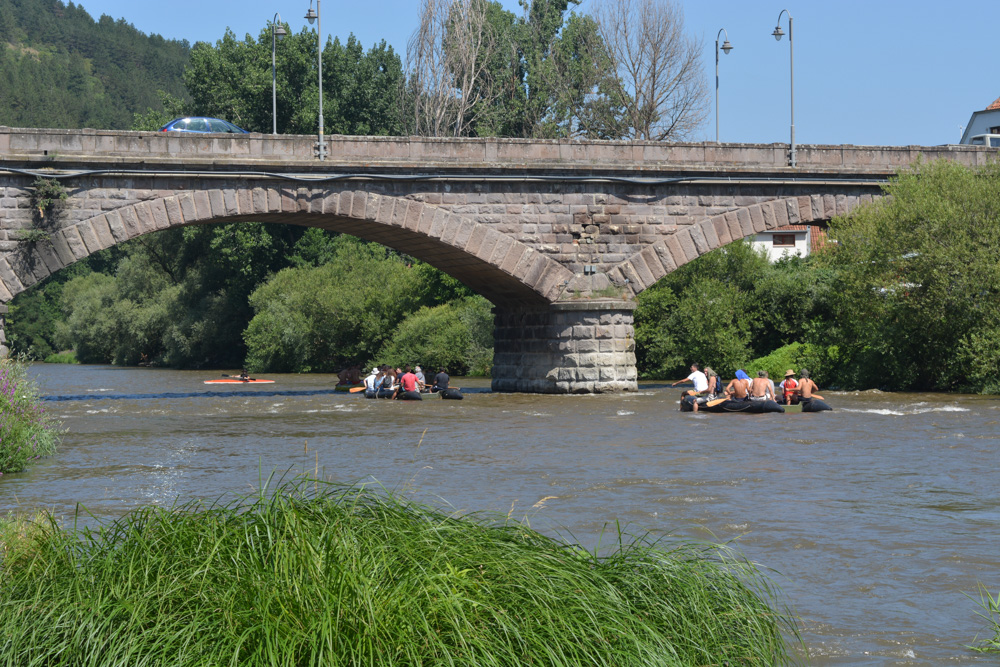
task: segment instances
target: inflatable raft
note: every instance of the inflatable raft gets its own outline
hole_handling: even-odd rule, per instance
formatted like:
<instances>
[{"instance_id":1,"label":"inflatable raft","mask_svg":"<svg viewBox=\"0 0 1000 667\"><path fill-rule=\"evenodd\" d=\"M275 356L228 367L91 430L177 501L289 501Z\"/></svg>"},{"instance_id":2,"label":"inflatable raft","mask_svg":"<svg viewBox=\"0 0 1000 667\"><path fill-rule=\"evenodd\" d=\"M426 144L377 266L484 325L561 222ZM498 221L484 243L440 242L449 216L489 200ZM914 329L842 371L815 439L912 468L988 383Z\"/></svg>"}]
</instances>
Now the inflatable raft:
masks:
<instances>
[{"instance_id":1,"label":"inflatable raft","mask_svg":"<svg viewBox=\"0 0 1000 667\"><path fill-rule=\"evenodd\" d=\"M699 412L721 413L736 412L753 414L770 413L783 413L785 408L774 401L756 401L726 399L711 406L707 404L699 404L698 408ZM681 411L689 412L693 410L694 396L684 395L681 400L680 405Z\"/></svg>"},{"instance_id":2,"label":"inflatable raft","mask_svg":"<svg viewBox=\"0 0 1000 667\"><path fill-rule=\"evenodd\" d=\"M813 412L832 411L831 407L822 400L814 398L809 401L789 406L782 405L770 400L764 401L737 400L727 399L713 405L699 404L699 412L721 413L726 412L739 412L752 414L798 412ZM680 407L681 411L689 412L693 411L693 404L695 397L686 395L681 398Z\"/></svg>"}]
</instances>

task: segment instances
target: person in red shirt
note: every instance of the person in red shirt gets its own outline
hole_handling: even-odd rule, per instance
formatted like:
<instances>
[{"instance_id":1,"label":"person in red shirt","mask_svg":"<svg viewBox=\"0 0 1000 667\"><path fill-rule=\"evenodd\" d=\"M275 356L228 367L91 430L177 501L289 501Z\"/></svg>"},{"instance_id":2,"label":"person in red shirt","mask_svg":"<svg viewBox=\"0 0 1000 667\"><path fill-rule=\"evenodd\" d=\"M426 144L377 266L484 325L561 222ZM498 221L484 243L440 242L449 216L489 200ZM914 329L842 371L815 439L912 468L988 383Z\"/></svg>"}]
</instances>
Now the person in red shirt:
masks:
<instances>
[{"instance_id":1,"label":"person in red shirt","mask_svg":"<svg viewBox=\"0 0 1000 667\"><path fill-rule=\"evenodd\" d=\"M418 381L417 377L410 369L409 365L405 365L405 371L399 380L404 392L418 392Z\"/></svg>"},{"instance_id":2,"label":"person in red shirt","mask_svg":"<svg viewBox=\"0 0 1000 667\"><path fill-rule=\"evenodd\" d=\"M779 383L783 393L784 403L788 405L798 404L798 382L794 379L795 373L793 369L786 370L784 382Z\"/></svg>"}]
</instances>

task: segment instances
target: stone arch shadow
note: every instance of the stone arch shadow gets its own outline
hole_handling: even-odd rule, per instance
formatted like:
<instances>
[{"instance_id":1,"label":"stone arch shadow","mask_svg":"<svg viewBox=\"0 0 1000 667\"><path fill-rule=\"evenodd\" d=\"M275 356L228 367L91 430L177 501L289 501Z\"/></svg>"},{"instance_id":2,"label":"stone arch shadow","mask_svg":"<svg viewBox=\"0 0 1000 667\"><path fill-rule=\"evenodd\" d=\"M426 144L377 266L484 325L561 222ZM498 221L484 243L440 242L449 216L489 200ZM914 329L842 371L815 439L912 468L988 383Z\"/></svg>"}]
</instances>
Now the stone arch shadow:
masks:
<instances>
[{"instance_id":1,"label":"stone arch shadow","mask_svg":"<svg viewBox=\"0 0 1000 667\"><path fill-rule=\"evenodd\" d=\"M573 274L563 266L517 240L486 225L417 200L362 190L339 190L281 187L249 187L245 188L190 191L128 205L61 228L51 235L51 242L37 242L0 258L0 303L5 303L21 292L59 270L91 254L145 234L186 225L254 221L310 226L348 234L397 249L449 274L500 307L544 307L556 301Z\"/></svg>"},{"instance_id":2,"label":"stone arch shadow","mask_svg":"<svg viewBox=\"0 0 1000 667\"><path fill-rule=\"evenodd\" d=\"M626 285L626 292L634 297L670 273L699 257L734 241L788 225L828 222L834 217L848 214L860 205L871 202L879 197L866 194L853 196L814 195L778 199L732 210L680 228L674 233L634 254L608 271L609 278L618 285Z\"/></svg>"}]
</instances>

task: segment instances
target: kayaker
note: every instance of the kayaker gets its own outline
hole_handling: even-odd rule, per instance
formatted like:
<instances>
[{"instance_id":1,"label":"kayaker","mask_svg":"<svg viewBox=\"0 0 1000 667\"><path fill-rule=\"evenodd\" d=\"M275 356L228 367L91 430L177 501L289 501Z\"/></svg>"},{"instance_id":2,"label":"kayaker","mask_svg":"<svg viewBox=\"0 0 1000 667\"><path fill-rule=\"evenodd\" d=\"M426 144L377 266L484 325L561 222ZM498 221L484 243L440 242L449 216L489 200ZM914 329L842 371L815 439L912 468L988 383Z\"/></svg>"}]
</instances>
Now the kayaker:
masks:
<instances>
[{"instance_id":1,"label":"kayaker","mask_svg":"<svg viewBox=\"0 0 1000 667\"><path fill-rule=\"evenodd\" d=\"M798 383L799 401L804 404L811 402L813 397L813 393L819 389L815 382L811 379L808 369L800 369L799 375L800 379Z\"/></svg>"},{"instance_id":2,"label":"kayaker","mask_svg":"<svg viewBox=\"0 0 1000 667\"><path fill-rule=\"evenodd\" d=\"M729 396L734 400L747 400L749 396L750 378L746 372L742 370L737 370L736 377L726 386L724 393Z\"/></svg>"},{"instance_id":3,"label":"kayaker","mask_svg":"<svg viewBox=\"0 0 1000 667\"><path fill-rule=\"evenodd\" d=\"M782 394L785 405L793 405L798 403L798 383L795 379L796 372L792 369L788 369L784 376L785 379L779 384Z\"/></svg>"},{"instance_id":4,"label":"kayaker","mask_svg":"<svg viewBox=\"0 0 1000 667\"><path fill-rule=\"evenodd\" d=\"M242 369L238 377L240 380L245 382L251 380L250 376L246 368Z\"/></svg>"},{"instance_id":5,"label":"kayaker","mask_svg":"<svg viewBox=\"0 0 1000 667\"><path fill-rule=\"evenodd\" d=\"M434 380L434 384L431 389L432 394L448 389L450 378L444 367L440 367L438 372Z\"/></svg>"}]
</instances>

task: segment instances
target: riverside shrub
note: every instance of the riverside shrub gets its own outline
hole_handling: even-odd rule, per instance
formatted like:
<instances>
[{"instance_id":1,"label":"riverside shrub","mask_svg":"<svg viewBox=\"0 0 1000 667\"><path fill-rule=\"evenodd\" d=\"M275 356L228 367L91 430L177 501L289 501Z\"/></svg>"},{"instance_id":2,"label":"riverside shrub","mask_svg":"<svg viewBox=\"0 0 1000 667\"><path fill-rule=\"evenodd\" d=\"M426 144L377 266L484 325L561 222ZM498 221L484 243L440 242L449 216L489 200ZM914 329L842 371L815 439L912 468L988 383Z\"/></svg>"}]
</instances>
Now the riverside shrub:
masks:
<instances>
[{"instance_id":1,"label":"riverside shrub","mask_svg":"<svg viewBox=\"0 0 1000 667\"><path fill-rule=\"evenodd\" d=\"M59 439L58 422L45 412L39 401L37 386L27 375L25 363L14 360L0 362L0 474L23 471L34 460L55 452Z\"/></svg>"}]
</instances>

